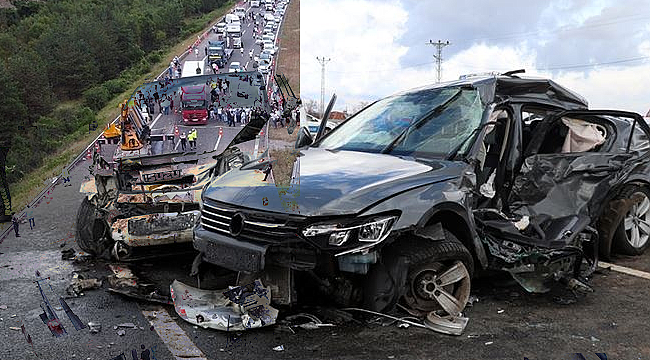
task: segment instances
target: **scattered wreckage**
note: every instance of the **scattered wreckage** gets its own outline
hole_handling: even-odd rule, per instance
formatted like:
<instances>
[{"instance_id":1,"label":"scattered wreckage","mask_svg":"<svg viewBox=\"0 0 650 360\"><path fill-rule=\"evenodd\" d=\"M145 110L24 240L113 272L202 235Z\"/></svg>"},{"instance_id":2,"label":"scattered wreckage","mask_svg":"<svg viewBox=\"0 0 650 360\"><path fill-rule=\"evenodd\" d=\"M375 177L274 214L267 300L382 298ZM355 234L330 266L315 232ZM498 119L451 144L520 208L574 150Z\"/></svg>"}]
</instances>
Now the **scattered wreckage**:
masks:
<instances>
[{"instance_id":1,"label":"scattered wreckage","mask_svg":"<svg viewBox=\"0 0 650 360\"><path fill-rule=\"evenodd\" d=\"M270 113L266 96L266 87L263 77L258 72L244 72L236 74L223 74L177 79L170 83L147 83L131 98L130 103L123 103L119 129L112 124L105 132L105 137L119 137L119 142L103 144L93 155L92 173L94 177L82 184L80 191L87 194L78 211L77 219L76 240L81 249L92 255L109 257L124 261L176 252L179 246L190 252L194 226L200 220L199 200L202 189L213 178L250 161L250 155L243 153L236 145L254 139L268 119ZM221 100L236 107L253 107L252 119L238 134L223 152L184 153L166 149L168 134L152 134L151 120L138 104L139 93L158 91L171 94L184 86L213 83L218 79L230 81L231 88L244 91L251 95L249 99L227 97Z\"/></svg>"},{"instance_id":2,"label":"scattered wreckage","mask_svg":"<svg viewBox=\"0 0 650 360\"><path fill-rule=\"evenodd\" d=\"M256 168L238 167L210 181L202 193L200 203L201 218L194 230L194 245L203 261L236 271L275 287L274 302L281 304L296 303L296 290L307 296L315 287L343 306L360 306L373 311L386 311L400 302L413 314L426 316L431 325L456 334L467 322L460 315L469 299L471 280L484 270L505 270L529 292L546 292L553 281L560 281L577 290L590 291L585 279L595 268L599 256L608 258L613 250L637 255L649 247L650 159L648 139L650 128L637 113L588 109L584 98L550 80L519 77L517 71L498 75L471 77L399 93L371 104L325 135L320 132L314 141L307 129L300 129L296 147L300 152L295 165L300 187L294 208L288 209L274 187L242 179L255 177Z\"/></svg>"}]
</instances>

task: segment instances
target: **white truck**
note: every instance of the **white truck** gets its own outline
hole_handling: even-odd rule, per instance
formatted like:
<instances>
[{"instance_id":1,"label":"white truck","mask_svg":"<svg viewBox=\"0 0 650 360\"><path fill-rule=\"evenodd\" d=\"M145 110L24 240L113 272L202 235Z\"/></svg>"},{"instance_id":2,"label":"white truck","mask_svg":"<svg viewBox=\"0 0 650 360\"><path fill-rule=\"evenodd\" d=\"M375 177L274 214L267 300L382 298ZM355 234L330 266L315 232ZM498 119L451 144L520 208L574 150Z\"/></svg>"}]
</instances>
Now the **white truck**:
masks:
<instances>
[{"instance_id":1,"label":"white truck","mask_svg":"<svg viewBox=\"0 0 650 360\"><path fill-rule=\"evenodd\" d=\"M251 0L251 7L259 7L260 5L260 1L258 0Z\"/></svg>"},{"instance_id":2,"label":"white truck","mask_svg":"<svg viewBox=\"0 0 650 360\"><path fill-rule=\"evenodd\" d=\"M241 26L238 24L228 24L226 28L226 30L227 34L233 37L241 37Z\"/></svg>"},{"instance_id":3,"label":"white truck","mask_svg":"<svg viewBox=\"0 0 650 360\"><path fill-rule=\"evenodd\" d=\"M230 24L234 21L240 22L240 18L237 15L233 14L226 14L225 19L226 20L224 20L226 24Z\"/></svg>"},{"instance_id":4,"label":"white truck","mask_svg":"<svg viewBox=\"0 0 650 360\"><path fill-rule=\"evenodd\" d=\"M182 70L182 74L181 76L182 78L194 76L199 76L204 74L204 62L202 61L185 61Z\"/></svg>"}]
</instances>

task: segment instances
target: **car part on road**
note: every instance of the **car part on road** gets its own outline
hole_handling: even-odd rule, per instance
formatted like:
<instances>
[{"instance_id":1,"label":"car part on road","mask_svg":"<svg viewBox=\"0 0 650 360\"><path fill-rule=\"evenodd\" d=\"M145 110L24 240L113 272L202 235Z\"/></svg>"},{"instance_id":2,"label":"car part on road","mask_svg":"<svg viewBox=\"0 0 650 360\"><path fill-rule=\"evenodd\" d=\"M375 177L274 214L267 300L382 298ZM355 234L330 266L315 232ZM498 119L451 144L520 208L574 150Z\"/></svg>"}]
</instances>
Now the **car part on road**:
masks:
<instances>
[{"instance_id":1,"label":"car part on road","mask_svg":"<svg viewBox=\"0 0 650 360\"><path fill-rule=\"evenodd\" d=\"M275 324L278 314L278 310L270 306L270 288L265 288L258 279L255 283L255 288L262 291L265 295L261 296L256 290L249 293L242 293L242 287L232 287L226 290L203 290L195 288L175 280L170 286L170 290L175 310L182 319L192 324L202 327L225 331L241 331Z\"/></svg>"},{"instance_id":2,"label":"car part on road","mask_svg":"<svg viewBox=\"0 0 650 360\"><path fill-rule=\"evenodd\" d=\"M99 333L101 331L102 325L99 323L89 322L88 325L90 333L95 334L95 333Z\"/></svg>"},{"instance_id":3,"label":"car part on road","mask_svg":"<svg viewBox=\"0 0 650 360\"><path fill-rule=\"evenodd\" d=\"M460 314L453 316L448 314L443 311L432 311L425 317L424 324L430 329L441 333L459 336L461 335L467 325L469 319L460 315Z\"/></svg>"},{"instance_id":4,"label":"car part on road","mask_svg":"<svg viewBox=\"0 0 650 360\"><path fill-rule=\"evenodd\" d=\"M102 286L102 281L94 278L88 279L84 279L80 274L74 273L72 281L68 287L67 286L66 292L70 295L78 296L82 294L84 290L96 289Z\"/></svg>"},{"instance_id":5,"label":"car part on road","mask_svg":"<svg viewBox=\"0 0 650 360\"><path fill-rule=\"evenodd\" d=\"M109 265L109 267L114 274L109 275L107 279L110 286L108 290L111 292L138 299L153 302L165 304L172 304L172 300L168 297L159 294L158 289L155 288L153 284L141 282L135 274L127 267L115 265Z\"/></svg>"}]
</instances>

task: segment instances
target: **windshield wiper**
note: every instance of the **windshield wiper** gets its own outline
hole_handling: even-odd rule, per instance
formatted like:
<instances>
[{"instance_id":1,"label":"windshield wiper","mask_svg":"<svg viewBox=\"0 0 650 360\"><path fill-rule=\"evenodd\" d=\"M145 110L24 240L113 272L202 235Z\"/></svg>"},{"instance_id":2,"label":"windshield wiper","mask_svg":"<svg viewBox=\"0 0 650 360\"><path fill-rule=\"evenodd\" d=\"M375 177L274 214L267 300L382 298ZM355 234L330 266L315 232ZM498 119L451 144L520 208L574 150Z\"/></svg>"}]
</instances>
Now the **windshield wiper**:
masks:
<instances>
[{"instance_id":1,"label":"windshield wiper","mask_svg":"<svg viewBox=\"0 0 650 360\"><path fill-rule=\"evenodd\" d=\"M482 124L476 128L458 145L451 151L447 157L447 160L452 160L468 140L474 137L476 133L488 125L498 123L495 121L492 121Z\"/></svg>"},{"instance_id":2,"label":"windshield wiper","mask_svg":"<svg viewBox=\"0 0 650 360\"><path fill-rule=\"evenodd\" d=\"M397 144L410 133L410 130L414 128L418 128L424 125L428 121L433 118L437 117L443 110L457 99L462 94L463 88L459 88L458 91L447 100L443 103L439 105L402 131L396 138L381 151L381 153L390 153Z\"/></svg>"}]
</instances>

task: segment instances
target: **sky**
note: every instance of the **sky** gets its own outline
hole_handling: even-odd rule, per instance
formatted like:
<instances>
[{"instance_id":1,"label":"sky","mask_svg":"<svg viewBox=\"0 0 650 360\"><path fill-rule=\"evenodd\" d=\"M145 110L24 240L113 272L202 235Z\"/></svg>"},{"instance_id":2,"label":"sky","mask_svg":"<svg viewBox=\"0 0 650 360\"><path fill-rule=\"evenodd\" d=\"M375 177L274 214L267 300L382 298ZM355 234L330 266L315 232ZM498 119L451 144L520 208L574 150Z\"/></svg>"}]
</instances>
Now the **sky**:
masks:
<instances>
[{"instance_id":1,"label":"sky","mask_svg":"<svg viewBox=\"0 0 650 360\"><path fill-rule=\"evenodd\" d=\"M493 71L502 72L524 68L527 75L550 78L585 97L592 109L604 108L634 111L646 115L650 106L650 0L538 0L534 1L500 0L492 1L446 0L301 0L301 98L320 101L321 65L316 57L330 59L325 66L325 104L334 92L337 96L336 110L351 109L361 101L373 101L397 92L436 82L434 53L436 48L428 42L449 41L450 45L443 47L442 82L457 79L460 75Z\"/></svg>"}]
</instances>

